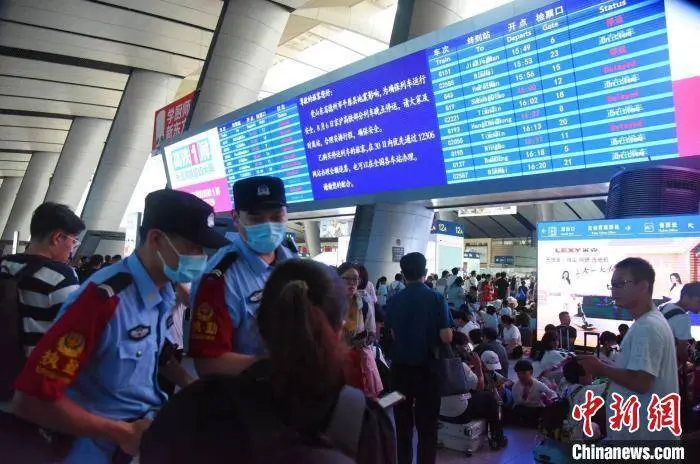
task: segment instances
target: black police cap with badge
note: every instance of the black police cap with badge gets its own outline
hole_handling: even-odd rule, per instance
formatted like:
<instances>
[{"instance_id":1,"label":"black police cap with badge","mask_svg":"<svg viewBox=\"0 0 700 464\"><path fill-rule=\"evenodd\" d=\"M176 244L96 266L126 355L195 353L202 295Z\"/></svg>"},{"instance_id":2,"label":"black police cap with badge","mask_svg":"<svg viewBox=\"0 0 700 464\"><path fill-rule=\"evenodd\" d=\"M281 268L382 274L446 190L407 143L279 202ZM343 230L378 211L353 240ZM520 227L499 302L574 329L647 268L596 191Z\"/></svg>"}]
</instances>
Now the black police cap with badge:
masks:
<instances>
[{"instance_id":1,"label":"black police cap with badge","mask_svg":"<svg viewBox=\"0 0 700 464\"><path fill-rule=\"evenodd\" d=\"M191 194L175 190L162 189L148 194L145 200L145 205L141 230L146 231L153 229L157 229L167 233L176 234L199 246L216 249L228 245L229 241L214 229L215 223L214 209L206 202Z\"/></svg>"},{"instance_id":2,"label":"black police cap with badge","mask_svg":"<svg viewBox=\"0 0 700 464\"><path fill-rule=\"evenodd\" d=\"M287 205L284 184L280 178L269 176L258 176L239 180L233 184L233 196L234 206L237 211L254 212L261 210L278 208Z\"/></svg>"}]
</instances>

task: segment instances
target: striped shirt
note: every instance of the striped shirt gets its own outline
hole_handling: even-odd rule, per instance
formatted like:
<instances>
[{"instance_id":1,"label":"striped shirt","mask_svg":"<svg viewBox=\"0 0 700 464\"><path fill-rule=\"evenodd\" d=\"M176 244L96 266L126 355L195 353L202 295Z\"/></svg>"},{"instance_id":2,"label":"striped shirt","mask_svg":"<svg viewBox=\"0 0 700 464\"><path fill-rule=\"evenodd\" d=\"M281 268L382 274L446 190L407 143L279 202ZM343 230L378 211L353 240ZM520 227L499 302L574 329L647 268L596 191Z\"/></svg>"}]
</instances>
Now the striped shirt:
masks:
<instances>
[{"instance_id":1,"label":"striped shirt","mask_svg":"<svg viewBox=\"0 0 700 464\"><path fill-rule=\"evenodd\" d=\"M27 265L36 266L36 271L30 276L22 277L17 284L19 301L19 312L21 319L23 332L22 336L23 344L29 353L54 321L63 303L71 293L79 288L77 275L73 269L67 265L38 255L19 254L4 257L0 265L0 274L15 275L23 270Z\"/></svg>"}]
</instances>

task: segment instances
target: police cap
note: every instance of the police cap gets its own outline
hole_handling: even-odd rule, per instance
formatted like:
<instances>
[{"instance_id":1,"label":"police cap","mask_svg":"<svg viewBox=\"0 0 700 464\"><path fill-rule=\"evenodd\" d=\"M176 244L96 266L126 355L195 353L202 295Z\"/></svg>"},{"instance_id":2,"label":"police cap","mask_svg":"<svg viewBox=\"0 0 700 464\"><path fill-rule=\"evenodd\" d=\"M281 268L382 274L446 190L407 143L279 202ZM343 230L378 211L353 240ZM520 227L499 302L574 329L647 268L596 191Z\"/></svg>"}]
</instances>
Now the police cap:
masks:
<instances>
[{"instance_id":1,"label":"police cap","mask_svg":"<svg viewBox=\"0 0 700 464\"><path fill-rule=\"evenodd\" d=\"M265 176L258 176L239 180L233 184L233 197L235 209L239 211L254 211L271 208L278 208L287 204L283 181L279 177Z\"/></svg>"},{"instance_id":2,"label":"police cap","mask_svg":"<svg viewBox=\"0 0 700 464\"><path fill-rule=\"evenodd\" d=\"M207 248L219 248L231 243L215 230L215 217L213 208L206 202L191 194L175 190L162 189L148 194L145 200L145 205L141 229L145 231L152 229L156 229L181 236L195 244Z\"/></svg>"}]
</instances>

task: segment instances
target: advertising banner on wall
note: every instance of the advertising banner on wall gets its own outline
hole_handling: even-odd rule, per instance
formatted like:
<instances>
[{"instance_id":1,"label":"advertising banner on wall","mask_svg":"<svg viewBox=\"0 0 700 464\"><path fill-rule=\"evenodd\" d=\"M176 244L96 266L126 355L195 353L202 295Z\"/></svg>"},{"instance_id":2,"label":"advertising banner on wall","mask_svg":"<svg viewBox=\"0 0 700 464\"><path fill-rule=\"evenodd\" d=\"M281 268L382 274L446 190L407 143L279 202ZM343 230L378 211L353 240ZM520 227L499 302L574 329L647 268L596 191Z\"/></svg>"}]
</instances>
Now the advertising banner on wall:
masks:
<instances>
[{"instance_id":1,"label":"advertising banner on wall","mask_svg":"<svg viewBox=\"0 0 700 464\"><path fill-rule=\"evenodd\" d=\"M195 92L192 92L156 111L154 122L154 130L152 142L152 150L155 150L161 143L177 137L184 132L187 119L192 106Z\"/></svg>"}]
</instances>

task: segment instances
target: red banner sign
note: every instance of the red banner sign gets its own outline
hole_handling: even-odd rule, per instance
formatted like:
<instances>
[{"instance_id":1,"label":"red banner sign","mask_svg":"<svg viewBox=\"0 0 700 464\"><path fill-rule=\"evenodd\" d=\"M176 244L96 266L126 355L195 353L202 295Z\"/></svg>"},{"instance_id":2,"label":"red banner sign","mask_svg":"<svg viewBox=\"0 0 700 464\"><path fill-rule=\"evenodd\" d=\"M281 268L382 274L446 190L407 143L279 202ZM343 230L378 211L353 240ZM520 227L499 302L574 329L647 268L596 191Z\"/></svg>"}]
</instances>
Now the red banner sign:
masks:
<instances>
[{"instance_id":1,"label":"red banner sign","mask_svg":"<svg viewBox=\"0 0 700 464\"><path fill-rule=\"evenodd\" d=\"M185 129L185 125L191 108L195 93L193 92L186 95L155 112L154 129L152 147L155 150L157 146L163 142L174 138L181 134Z\"/></svg>"}]
</instances>

